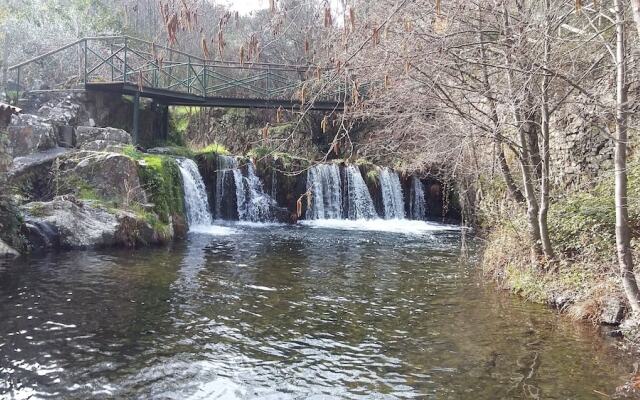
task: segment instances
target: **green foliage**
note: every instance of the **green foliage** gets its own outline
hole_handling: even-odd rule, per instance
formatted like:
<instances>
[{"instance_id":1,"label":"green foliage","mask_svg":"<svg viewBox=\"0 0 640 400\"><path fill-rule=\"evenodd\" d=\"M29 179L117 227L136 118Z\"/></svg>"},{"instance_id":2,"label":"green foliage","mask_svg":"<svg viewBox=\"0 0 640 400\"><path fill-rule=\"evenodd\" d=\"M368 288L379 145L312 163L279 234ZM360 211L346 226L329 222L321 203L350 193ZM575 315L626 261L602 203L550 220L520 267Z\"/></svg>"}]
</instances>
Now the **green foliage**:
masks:
<instances>
[{"instance_id":1,"label":"green foliage","mask_svg":"<svg viewBox=\"0 0 640 400\"><path fill-rule=\"evenodd\" d=\"M137 152L133 153L129 150L125 148L125 153L138 161L139 171L141 183L153 204L153 209L159 218L160 222L166 224L170 222L170 218L174 215L184 215L184 194L182 184L182 180L179 168L175 160L171 157L159 155L150 155Z\"/></svg>"},{"instance_id":2,"label":"green foliage","mask_svg":"<svg viewBox=\"0 0 640 400\"><path fill-rule=\"evenodd\" d=\"M507 288L533 301L544 302L560 297L571 302L567 311L575 318L597 321L601 314L602 297L613 296L624 298L616 269L614 185L613 170L601 178L592 189L575 190L553 200L549 215L549 225L552 242L558 258L555 263L544 268L538 268L531 263L526 221L522 210L513 210L513 215L503 211L502 215L483 213L487 226L493 226L488 236L482 262L484 272L491 275ZM629 213L633 237L637 238L640 231L640 165L634 163L629 166ZM486 185L484 189L490 189L504 196L502 187ZM632 249L637 259L639 249L637 240L632 240ZM485 200L491 191L485 190Z\"/></svg>"},{"instance_id":3,"label":"green foliage","mask_svg":"<svg viewBox=\"0 0 640 400\"><path fill-rule=\"evenodd\" d=\"M369 169L374 169L376 166L373 162L367 159L363 158L359 158L354 161L354 163L355 165Z\"/></svg>"},{"instance_id":4,"label":"green foliage","mask_svg":"<svg viewBox=\"0 0 640 400\"><path fill-rule=\"evenodd\" d=\"M78 199L85 200L95 201L106 204L108 199L105 199L97 193L91 185L82 178L76 176L72 176L58 181L58 194L73 193Z\"/></svg>"},{"instance_id":5,"label":"green foliage","mask_svg":"<svg viewBox=\"0 0 640 400\"><path fill-rule=\"evenodd\" d=\"M531 301L538 302L543 302L548 299L544 280L541 275L527 268L523 268L509 263L505 271L506 278L510 284L511 290L517 293Z\"/></svg>"},{"instance_id":6,"label":"green foliage","mask_svg":"<svg viewBox=\"0 0 640 400\"><path fill-rule=\"evenodd\" d=\"M259 159L263 158L273 153L274 151L271 147L265 146L257 146L253 148L248 152L247 151L247 156L252 158Z\"/></svg>"},{"instance_id":7,"label":"green foliage","mask_svg":"<svg viewBox=\"0 0 640 400\"><path fill-rule=\"evenodd\" d=\"M144 153L139 152L135 147L134 145L127 145L122 148L122 150L123 154L135 160L140 160L144 157Z\"/></svg>"},{"instance_id":8,"label":"green foliage","mask_svg":"<svg viewBox=\"0 0 640 400\"><path fill-rule=\"evenodd\" d=\"M195 155L208 154L212 154L229 155L230 153L224 146L216 142L209 145L203 148L199 149L194 152Z\"/></svg>"},{"instance_id":9,"label":"green foliage","mask_svg":"<svg viewBox=\"0 0 640 400\"><path fill-rule=\"evenodd\" d=\"M366 172L366 181L375 186L377 186L379 182L379 180L380 172L378 168L373 168Z\"/></svg>"},{"instance_id":10,"label":"green foliage","mask_svg":"<svg viewBox=\"0 0 640 400\"><path fill-rule=\"evenodd\" d=\"M607 262L614 256L615 230L614 181L613 176L605 176L592 190L575 192L565 198L559 199L552 205L549 216L550 233L554 244L560 252L572 257L577 255L586 256ZM629 183L629 213L633 235L637 236L640 226L640 165L631 165L628 171Z\"/></svg>"},{"instance_id":11,"label":"green foliage","mask_svg":"<svg viewBox=\"0 0 640 400\"><path fill-rule=\"evenodd\" d=\"M145 221L153 228L153 230L163 237L170 237L171 227L168 222L163 222L159 216L154 212L145 209L139 205L133 205L130 211L136 214L136 216Z\"/></svg>"},{"instance_id":12,"label":"green foliage","mask_svg":"<svg viewBox=\"0 0 640 400\"><path fill-rule=\"evenodd\" d=\"M189 158L193 158L195 155L194 151L186 147L180 146L170 146L168 147L169 151L169 154L182 157Z\"/></svg>"},{"instance_id":13,"label":"green foliage","mask_svg":"<svg viewBox=\"0 0 640 400\"><path fill-rule=\"evenodd\" d=\"M185 138L190 122L190 117L196 108L195 107L181 106L174 106L169 108L169 133L168 142L177 146L185 146Z\"/></svg>"}]
</instances>

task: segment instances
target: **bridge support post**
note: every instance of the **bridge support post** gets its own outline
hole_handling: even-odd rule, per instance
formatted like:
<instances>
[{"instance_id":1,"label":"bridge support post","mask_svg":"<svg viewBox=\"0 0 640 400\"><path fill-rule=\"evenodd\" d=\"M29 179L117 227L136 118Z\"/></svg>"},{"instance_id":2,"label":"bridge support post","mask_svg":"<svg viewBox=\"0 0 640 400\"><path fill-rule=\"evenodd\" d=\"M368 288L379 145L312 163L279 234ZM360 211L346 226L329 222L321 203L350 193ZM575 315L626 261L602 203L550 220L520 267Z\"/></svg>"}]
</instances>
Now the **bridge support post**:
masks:
<instances>
[{"instance_id":1,"label":"bridge support post","mask_svg":"<svg viewBox=\"0 0 640 400\"><path fill-rule=\"evenodd\" d=\"M140 101L140 93L137 91L134 97L133 110L133 130L132 135L134 144L138 144L139 137L139 133Z\"/></svg>"},{"instance_id":2,"label":"bridge support post","mask_svg":"<svg viewBox=\"0 0 640 400\"><path fill-rule=\"evenodd\" d=\"M154 141L165 143L168 139L169 116L168 111L168 105L162 103L158 103L154 101L151 108L153 111L153 129Z\"/></svg>"},{"instance_id":3,"label":"bridge support post","mask_svg":"<svg viewBox=\"0 0 640 400\"><path fill-rule=\"evenodd\" d=\"M169 127L169 109L168 105L162 103L161 108L161 131L162 139L165 141L169 140L168 139Z\"/></svg>"}]
</instances>

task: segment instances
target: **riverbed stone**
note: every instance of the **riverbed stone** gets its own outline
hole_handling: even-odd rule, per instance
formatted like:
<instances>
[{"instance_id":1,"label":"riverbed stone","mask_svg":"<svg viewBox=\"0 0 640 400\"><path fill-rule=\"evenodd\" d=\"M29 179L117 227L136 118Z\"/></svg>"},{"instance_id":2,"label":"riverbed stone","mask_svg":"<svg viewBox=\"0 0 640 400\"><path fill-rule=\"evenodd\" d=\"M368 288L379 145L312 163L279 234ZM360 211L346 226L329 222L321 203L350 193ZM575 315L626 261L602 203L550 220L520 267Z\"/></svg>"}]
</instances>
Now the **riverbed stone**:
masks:
<instances>
[{"instance_id":1,"label":"riverbed stone","mask_svg":"<svg viewBox=\"0 0 640 400\"><path fill-rule=\"evenodd\" d=\"M0 238L0 258L13 258L17 257L21 254L20 253L8 245L3 241Z\"/></svg>"},{"instance_id":2,"label":"riverbed stone","mask_svg":"<svg viewBox=\"0 0 640 400\"><path fill-rule=\"evenodd\" d=\"M600 317L600 323L607 325L618 325L622 320L624 316L626 308L624 304L620 299L616 298L605 298L602 303L602 309Z\"/></svg>"},{"instance_id":3,"label":"riverbed stone","mask_svg":"<svg viewBox=\"0 0 640 400\"><path fill-rule=\"evenodd\" d=\"M53 148L57 146L57 136L54 127L44 119L35 115L27 114L12 115L11 122L7 129L9 144L9 152L12 157L17 157L35 153Z\"/></svg>"}]
</instances>

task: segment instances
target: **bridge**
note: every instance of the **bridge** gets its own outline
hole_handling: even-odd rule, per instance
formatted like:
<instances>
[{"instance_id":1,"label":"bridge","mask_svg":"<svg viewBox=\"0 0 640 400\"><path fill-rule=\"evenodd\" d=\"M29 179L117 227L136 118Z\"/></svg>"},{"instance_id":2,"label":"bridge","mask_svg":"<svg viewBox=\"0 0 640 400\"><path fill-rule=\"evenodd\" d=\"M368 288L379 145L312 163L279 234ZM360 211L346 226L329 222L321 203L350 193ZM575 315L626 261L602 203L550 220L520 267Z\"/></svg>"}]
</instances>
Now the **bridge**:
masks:
<instances>
[{"instance_id":1,"label":"bridge","mask_svg":"<svg viewBox=\"0 0 640 400\"><path fill-rule=\"evenodd\" d=\"M316 91L323 80L332 73L332 69L323 68L313 65L292 65L250 62L217 61L190 54L168 47L128 36L103 36L83 38L8 68L14 79L16 102L23 92L39 92L38 82L46 83L47 91L78 89L131 95L134 99L133 137L137 137L140 97L149 98L163 106L178 105L210 107L265 108L330 112L339 112L343 110L347 91L342 87L325 88L321 91ZM308 94L322 92L322 96L311 99L305 98Z\"/></svg>"}]
</instances>

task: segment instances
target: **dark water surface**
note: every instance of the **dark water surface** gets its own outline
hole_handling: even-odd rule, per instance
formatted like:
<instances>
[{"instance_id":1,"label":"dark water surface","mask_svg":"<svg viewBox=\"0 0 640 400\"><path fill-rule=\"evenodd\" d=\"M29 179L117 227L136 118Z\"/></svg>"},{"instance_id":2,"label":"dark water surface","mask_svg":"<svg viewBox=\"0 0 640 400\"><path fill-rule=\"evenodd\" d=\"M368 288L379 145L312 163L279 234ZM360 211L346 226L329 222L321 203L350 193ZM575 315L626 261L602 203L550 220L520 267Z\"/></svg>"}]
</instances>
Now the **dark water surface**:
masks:
<instances>
[{"instance_id":1,"label":"dark water surface","mask_svg":"<svg viewBox=\"0 0 640 400\"><path fill-rule=\"evenodd\" d=\"M510 398L573 399L605 398L596 392L612 394L630 368L589 326L567 322L548 310L483 286L472 265L459 261L459 232L437 231L417 235L304 227L234 227L220 235L191 234L187 242L156 250L71 252L35 257L0 267L0 398L36 398L283 399L384 398L491 399Z\"/></svg>"}]
</instances>

